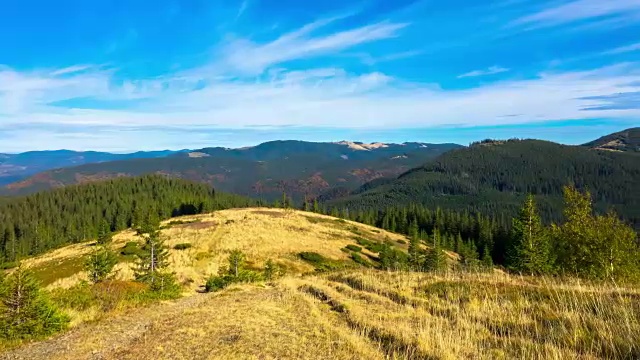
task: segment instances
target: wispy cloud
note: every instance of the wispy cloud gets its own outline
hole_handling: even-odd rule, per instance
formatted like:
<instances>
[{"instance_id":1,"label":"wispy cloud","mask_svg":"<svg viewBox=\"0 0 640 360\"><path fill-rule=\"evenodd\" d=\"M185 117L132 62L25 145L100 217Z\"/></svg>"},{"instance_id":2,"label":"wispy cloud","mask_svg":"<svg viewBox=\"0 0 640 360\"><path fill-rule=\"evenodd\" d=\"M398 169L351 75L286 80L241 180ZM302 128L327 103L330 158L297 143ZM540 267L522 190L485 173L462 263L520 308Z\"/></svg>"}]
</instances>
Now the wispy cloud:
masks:
<instances>
[{"instance_id":1,"label":"wispy cloud","mask_svg":"<svg viewBox=\"0 0 640 360\"><path fill-rule=\"evenodd\" d=\"M246 12L249 7L249 0L244 0L240 5L240 6L236 15L235 20L237 20Z\"/></svg>"},{"instance_id":2,"label":"wispy cloud","mask_svg":"<svg viewBox=\"0 0 640 360\"><path fill-rule=\"evenodd\" d=\"M632 44L625 46L620 47L607 51L606 54L619 54L636 51L640 51L640 42L638 43Z\"/></svg>"},{"instance_id":3,"label":"wispy cloud","mask_svg":"<svg viewBox=\"0 0 640 360\"><path fill-rule=\"evenodd\" d=\"M476 70L466 73L460 75L456 78L460 78L475 77L491 75L502 73L510 71L510 69L498 66L492 66L488 68L481 70Z\"/></svg>"},{"instance_id":4,"label":"wispy cloud","mask_svg":"<svg viewBox=\"0 0 640 360\"><path fill-rule=\"evenodd\" d=\"M312 35L318 30L338 20L343 17L322 19L306 25L294 31L284 34L272 41L264 44L259 44L247 39L235 39L229 42L220 52L225 58L226 64L246 74L258 74L271 67L288 61L335 53L359 45L396 37L403 28L408 27L407 23L382 22L323 35Z\"/></svg>"},{"instance_id":5,"label":"wispy cloud","mask_svg":"<svg viewBox=\"0 0 640 360\"><path fill-rule=\"evenodd\" d=\"M620 21L624 22L633 19L637 19L640 15L640 1L636 0L576 0L572 1L563 1L561 4L544 8L534 13L518 18L510 24L516 26L527 26L535 28L547 27L568 24L590 19L604 20L609 24L613 21Z\"/></svg>"}]
</instances>

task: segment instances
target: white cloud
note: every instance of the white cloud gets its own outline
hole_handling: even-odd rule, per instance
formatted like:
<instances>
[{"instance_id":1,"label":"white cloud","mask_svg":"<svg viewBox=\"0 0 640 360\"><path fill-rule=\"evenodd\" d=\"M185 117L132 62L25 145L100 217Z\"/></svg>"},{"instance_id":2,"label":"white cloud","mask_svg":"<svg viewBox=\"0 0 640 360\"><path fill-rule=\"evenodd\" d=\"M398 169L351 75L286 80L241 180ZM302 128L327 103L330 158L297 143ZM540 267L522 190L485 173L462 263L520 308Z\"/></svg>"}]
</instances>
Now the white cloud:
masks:
<instances>
[{"instance_id":1,"label":"white cloud","mask_svg":"<svg viewBox=\"0 0 640 360\"><path fill-rule=\"evenodd\" d=\"M400 23L382 22L324 35L311 35L316 31L344 17L344 16L324 19L308 24L294 31L287 33L272 41L265 44L258 44L246 39L235 39L228 42L220 52L228 66L247 74L259 74L271 67L288 61L322 55L329 54L356 46L372 42L396 37L401 29L407 27L408 23Z\"/></svg>"},{"instance_id":2,"label":"white cloud","mask_svg":"<svg viewBox=\"0 0 640 360\"><path fill-rule=\"evenodd\" d=\"M491 75L502 73L510 71L510 69L498 66L492 66L488 68L483 70L476 70L463 74L459 75L457 78L475 77Z\"/></svg>"},{"instance_id":3,"label":"white cloud","mask_svg":"<svg viewBox=\"0 0 640 360\"><path fill-rule=\"evenodd\" d=\"M567 24L590 19L600 19L608 17L606 23L610 25L612 20L624 22L631 19L637 19L640 15L640 0L576 0L572 1L565 1L558 5L554 6L548 7L532 14L524 16L511 23L511 25L522 25L534 27L546 27Z\"/></svg>"},{"instance_id":4,"label":"white cloud","mask_svg":"<svg viewBox=\"0 0 640 360\"><path fill-rule=\"evenodd\" d=\"M636 44L632 44L625 46L620 47L607 51L606 54L618 54L636 51L640 51L640 43L634 43Z\"/></svg>"},{"instance_id":5,"label":"white cloud","mask_svg":"<svg viewBox=\"0 0 640 360\"><path fill-rule=\"evenodd\" d=\"M78 86L84 81L86 74L66 79L73 86L62 86L46 77L30 79L20 95L26 98L20 111L0 115L0 123L6 126L18 126L25 123L35 124L87 126L108 126L125 129L133 127L141 129L162 126L186 128L204 126L240 129L256 125L273 126L291 125L346 128L423 127L445 125L468 126L525 123L535 121L598 118L639 118L640 113L638 109L586 111L582 109L598 107L602 100L593 97L610 96L625 92L640 91L640 73L634 63L580 72L544 73L532 79L504 81L464 90L442 90L430 84L403 83L383 73L351 74L339 69L321 69L294 72L283 70L267 81L219 80L204 78L209 84L200 90L192 90L189 82L182 82L172 79L131 82L119 87ZM142 95L146 101L132 110L68 109L47 105L46 101L56 98L93 97L100 99L139 99ZM0 101L10 98L12 93L4 89L0 94ZM517 117L505 117L504 114L521 114Z\"/></svg>"}]
</instances>

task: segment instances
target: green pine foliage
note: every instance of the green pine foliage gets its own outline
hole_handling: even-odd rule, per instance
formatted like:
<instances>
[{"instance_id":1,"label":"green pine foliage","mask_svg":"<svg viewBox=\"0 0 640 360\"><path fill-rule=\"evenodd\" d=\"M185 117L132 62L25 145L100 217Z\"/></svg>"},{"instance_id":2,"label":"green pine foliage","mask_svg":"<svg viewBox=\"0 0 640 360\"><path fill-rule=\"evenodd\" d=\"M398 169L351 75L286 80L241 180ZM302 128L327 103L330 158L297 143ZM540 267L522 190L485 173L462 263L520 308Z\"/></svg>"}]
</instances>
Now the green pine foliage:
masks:
<instances>
[{"instance_id":1,"label":"green pine foliage","mask_svg":"<svg viewBox=\"0 0 640 360\"><path fill-rule=\"evenodd\" d=\"M68 326L69 318L62 313L51 303L46 294L42 292L36 279L29 271L19 266L4 282L3 290L0 296L0 337L6 339L27 339L44 337L63 330Z\"/></svg>"},{"instance_id":2,"label":"green pine foliage","mask_svg":"<svg viewBox=\"0 0 640 360\"><path fill-rule=\"evenodd\" d=\"M97 246L91 254L90 254L85 263L85 270L87 273L89 280L93 283L99 283L108 280L113 271L113 269L118 262L117 257L111 250L104 246Z\"/></svg>"},{"instance_id":3,"label":"green pine foliage","mask_svg":"<svg viewBox=\"0 0 640 360\"><path fill-rule=\"evenodd\" d=\"M437 227L432 235L431 246L428 250L424 262L424 269L427 271L442 271L447 269L447 259L446 255L443 250L441 244L441 239L440 234Z\"/></svg>"},{"instance_id":4,"label":"green pine foliage","mask_svg":"<svg viewBox=\"0 0 640 360\"><path fill-rule=\"evenodd\" d=\"M112 236L111 227L107 221L103 220L100 226L99 233L98 231L97 244L100 245L106 245L112 242Z\"/></svg>"},{"instance_id":5,"label":"green pine foliage","mask_svg":"<svg viewBox=\"0 0 640 360\"><path fill-rule=\"evenodd\" d=\"M213 292L221 290L233 283L247 283L265 280L271 280L282 275L284 271L281 267L269 260L266 264L265 268L262 273L250 270L246 268L246 255L239 250L233 250L230 254L228 260L228 266L219 268L218 275L213 275L208 278L205 285L205 292Z\"/></svg>"},{"instance_id":6,"label":"green pine foliage","mask_svg":"<svg viewBox=\"0 0 640 360\"><path fill-rule=\"evenodd\" d=\"M137 258L137 264L134 275L136 280L148 285L152 291L156 291L161 293L168 292L176 292L177 286L174 276L165 270L168 265L168 259L169 251L160 232L159 220L155 212L151 212L140 219L136 230L138 235L145 241L141 251L136 254Z\"/></svg>"},{"instance_id":7,"label":"green pine foliage","mask_svg":"<svg viewBox=\"0 0 640 360\"><path fill-rule=\"evenodd\" d=\"M102 235L103 240L107 240L106 232L119 231L130 227L136 222L134 218L137 214L143 214L154 208L159 218L164 219L174 216L197 214L227 208L253 206L258 202L239 196L215 192L207 185L156 175L131 178L124 178L67 187L22 197L9 198L0 203L0 262L14 262L21 257L35 255L70 244L95 239Z\"/></svg>"},{"instance_id":8,"label":"green pine foliage","mask_svg":"<svg viewBox=\"0 0 640 360\"><path fill-rule=\"evenodd\" d=\"M553 260L551 252L551 244L548 232L544 227L538 213L533 195L529 195L525 201L518 217L513 220L512 235L513 239L508 260L508 267L514 271L527 274L548 274L552 272L553 268Z\"/></svg>"}]
</instances>

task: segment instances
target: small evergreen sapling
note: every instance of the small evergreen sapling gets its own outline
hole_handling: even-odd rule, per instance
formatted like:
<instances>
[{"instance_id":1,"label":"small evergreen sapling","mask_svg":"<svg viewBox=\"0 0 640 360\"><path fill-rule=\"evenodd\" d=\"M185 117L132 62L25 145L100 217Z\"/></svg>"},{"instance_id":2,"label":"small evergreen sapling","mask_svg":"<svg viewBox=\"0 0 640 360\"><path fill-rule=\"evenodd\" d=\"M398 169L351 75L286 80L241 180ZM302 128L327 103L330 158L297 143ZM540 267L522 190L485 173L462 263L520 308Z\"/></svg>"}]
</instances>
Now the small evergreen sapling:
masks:
<instances>
[{"instance_id":1,"label":"small evergreen sapling","mask_svg":"<svg viewBox=\"0 0 640 360\"><path fill-rule=\"evenodd\" d=\"M96 248L86 261L85 264L85 269L91 282L98 283L108 279L117 263L117 258L115 254L107 248L102 246Z\"/></svg>"},{"instance_id":2,"label":"small evergreen sapling","mask_svg":"<svg viewBox=\"0 0 640 360\"><path fill-rule=\"evenodd\" d=\"M70 319L58 310L41 291L38 283L33 274L19 266L4 282L2 293L0 297L0 337L8 339L17 339L36 338L53 334L66 328Z\"/></svg>"}]
</instances>

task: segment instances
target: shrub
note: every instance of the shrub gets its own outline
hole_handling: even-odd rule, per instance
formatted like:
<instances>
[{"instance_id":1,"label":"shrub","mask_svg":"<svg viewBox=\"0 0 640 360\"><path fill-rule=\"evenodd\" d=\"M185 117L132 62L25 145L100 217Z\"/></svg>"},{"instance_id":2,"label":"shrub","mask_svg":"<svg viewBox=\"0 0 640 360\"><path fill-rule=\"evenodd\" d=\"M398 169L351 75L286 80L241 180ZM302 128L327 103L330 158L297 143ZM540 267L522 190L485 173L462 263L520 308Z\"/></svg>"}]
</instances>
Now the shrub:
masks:
<instances>
[{"instance_id":1,"label":"shrub","mask_svg":"<svg viewBox=\"0 0 640 360\"><path fill-rule=\"evenodd\" d=\"M140 254L141 250L139 247L137 242L127 242L120 252L120 253L125 256L134 255Z\"/></svg>"},{"instance_id":2,"label":"shrub","mask_svg":"<svg viewBox=\"0 0 640 360\"><path fill-rule=\"evenodd\" d=\"M361 252L362 248L358 246L351 244L348 245L344 248L346 249L355 252Z\"/></svg>"},{"instance_id":3,"label":"shrub","mask_svg":"<svg viewBox=\"0 0 640 360\"><path fill-rule=\"evenodd\" d=\"M270 259L265 263L265 267L263 271L263 276L265 280L270 281L282 276L284 274L284 270L282 266L274 262Z\"/></svg>"},{"instance_id":4,"label":"shrub","mask_svg":"<svg viewBox=\"0 0 640 360\"><path fill-rule=\"evenodd\" d=\"M249 270L245 268L245 254L238 250L232 250L228 259L228 267L224 267L220 268L218 275L211 275L207 280L205 284L205 291L209 292L218 291L226 287L232 283L246 283L259 281L263 279L262 274ZM270 266L275 266L272 262Z\"/></svg>"},{"instance_id":5,"label":"shrub","mask_svg":"<svg viewBox=\"0 0 640 360\"><path fill-rule=\"evenodd\" d=\"M366 260L358 253L352 253L351 255L351 259L358 264L359 264L366 267L371 267L371 264Z\"/></svg>"},{"instance_id":6,"label":"shrub","mask_svg":"<svg viewBox=\"0 0 640 360\"><path fill-rule=\"evenodd\" d=\"M341 269L345 268L345 263L339 261L328 259L321 255L317 253L313 252L302 252L298 254L301 259L309 263L315 267L316 271L329 271Z\"/></svg>"},{"instance_id":7,"label":"shrub","mask_svg":"<svg viewBox=\"0 0 640 360\"><path fill-rule=\"evenodd\" d=\"M180 244L176 244L173 248L176 250L184 250L188 249L192 247L192 244L190 243L178 243Z\"/></svg>"},{"instance_id":8,"label":"shrub","mask_svg":"<svg viewBox=\"0 0 640 360\"><path fill-rule=\"evenodd\" d=\"M321 255L315 252L301 252L300 254L299 252L299 257L303 260L313 264L320 264L326 261L326 259Z\"/></svg>"},{"instance_id":9,"label":"shrub","mask_svg":"<svg viewBox=\"0 0 640 360\"><path fill-rule=\"evenodd\" d=\"M0 270L6 270L15 268L19 266L19 262L18 261L14 261L12 262L6 262L0 263Z\"/></svg>"}]
</instances>

